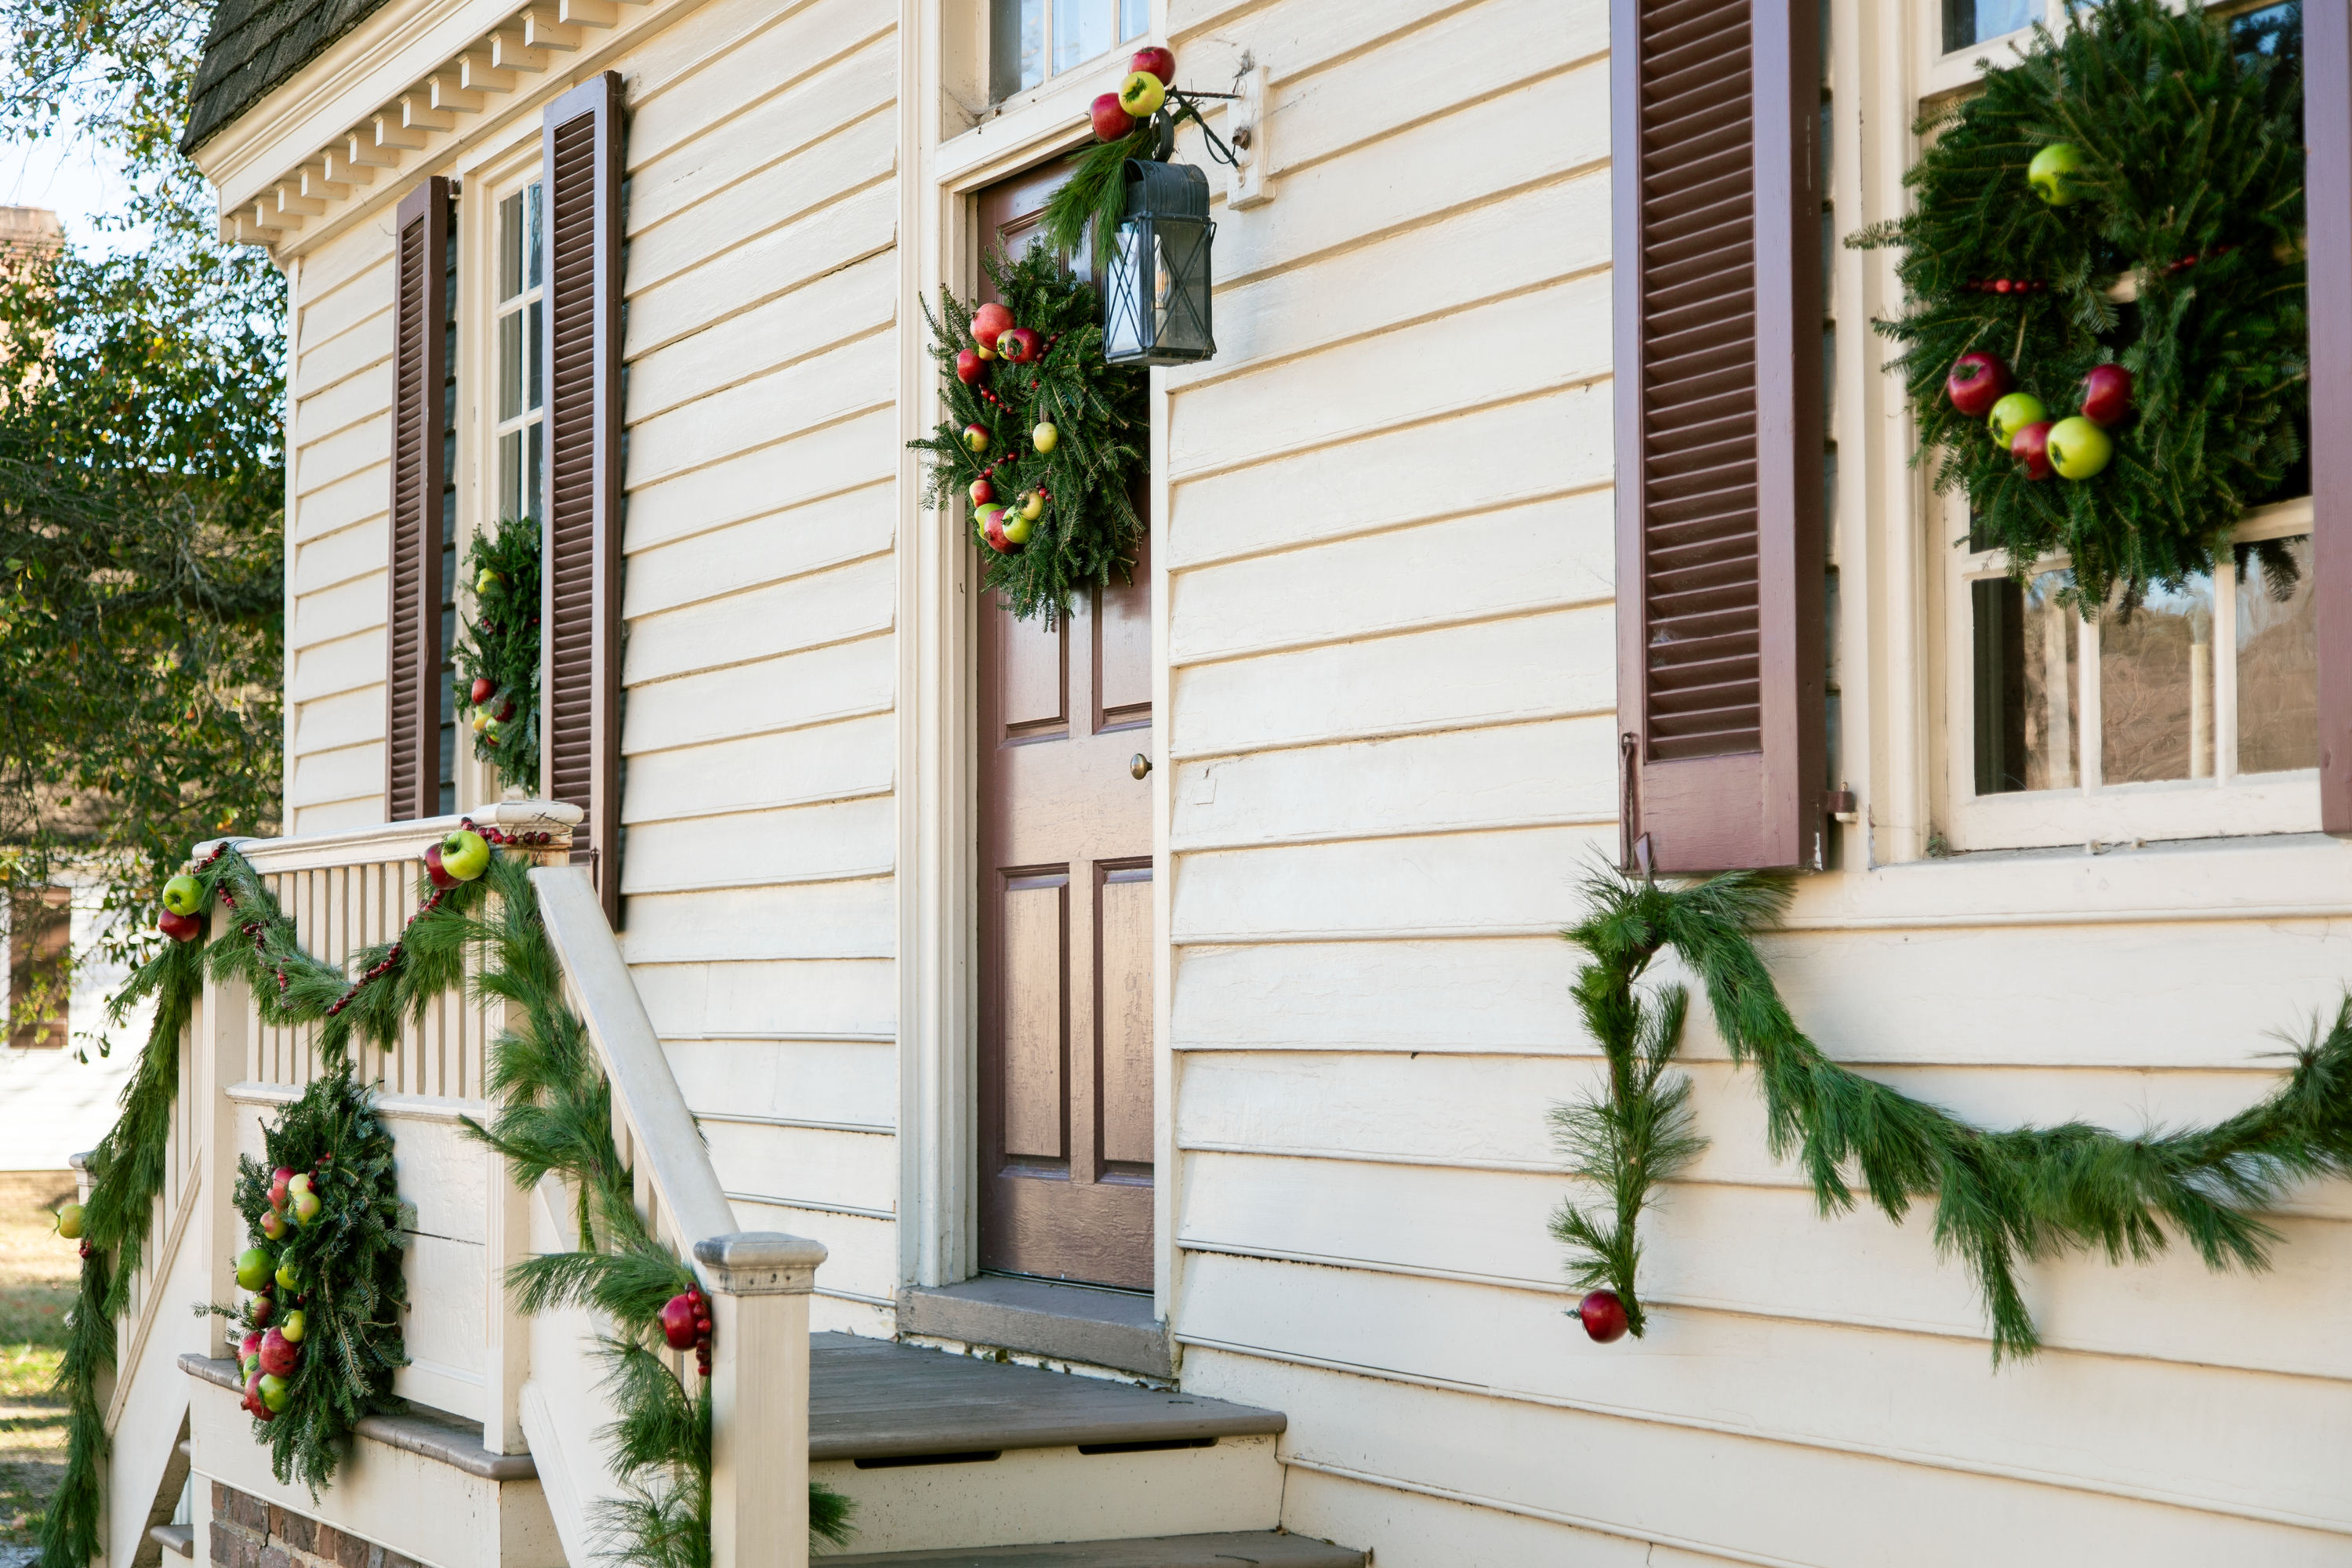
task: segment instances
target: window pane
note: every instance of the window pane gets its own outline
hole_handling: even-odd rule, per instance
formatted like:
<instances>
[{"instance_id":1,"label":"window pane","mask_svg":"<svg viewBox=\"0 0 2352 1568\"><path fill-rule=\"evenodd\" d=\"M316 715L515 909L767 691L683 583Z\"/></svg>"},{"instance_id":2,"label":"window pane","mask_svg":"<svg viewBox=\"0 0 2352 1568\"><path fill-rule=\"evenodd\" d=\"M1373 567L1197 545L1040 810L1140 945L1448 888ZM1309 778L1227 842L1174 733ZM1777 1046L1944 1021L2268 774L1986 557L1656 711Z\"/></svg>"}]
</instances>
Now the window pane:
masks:
<instances>
[{"instance_id":1,"label":"window pane","mask_svg":"<svg viewBox=\"0 0 2352 1568\"><path fill-rule=\"evenodd\" d=\"M2126 615L2113 607L2101 616L2099 668L2104 779L2107 784L2210 777L2213 772L2212 590L2210 577L2200 576L2178 593L2152 588L2147 603Z\"/></svg>"},{"instance_id":2,"label":"window pane","mask_svg":"<svg viewBox=\"0 0 2352 1568\"><path fill-rule=\"evenodd\" d=\"M2038 574L2028 586L2005 579L1971 584L1974 616L1976 785L1979 795L2019 791L2072 788L2076 784L2074 699L2076 691L2078 646L2075 612L2057 603L2058 595L2073 582L2070 572Z\"/></svg>"},{"instance_id":3,"label":"window pane","mask_svg":"<svg viewBox=\"0 0 2352 1568\"><path fill-rule=\"evenodd\" d=\"M1045 77L1045 0L990 0L991 96L999 101L1041 83Z\"/></svg>"},{"instance_id":4,"label":"window pane","mask_svg":"<svg viewBox=\"0 0 2352 1568\"><path fill-rule=\"evenodd\" d=\"M2302 51L2301 5L2295 0L2270 5L2240 16L2231 20L2232 44L2240 54L2268 53L2299 62Z\"/></svg>"},{"instance_id":5,"label":"window pane","mask_svg":"<svg viewBox=\"0 0 2352 1568\"><path fill-rule=\"evenodd\" d=\"M523 237L525 287L535 289L541 285L543 256L541 227L541 184L534 182L525 186L521 194L524 205Z\"/></svg>"},{"instance_id":6,"label":"window pane","mask_svg":"<svg viewBox=\"0 0 2352 1568\"><path fill-rule=\"evenodd\" d=\"M543 349L543 302L534 300L525 310L528 320L524 346L529 386L527 407L540 409L543 401L544 359Z\"/></svg>"},{"instance_id":7,"label":"window pane","mask_svg":"<svg viewBox=\"0 0 2352 1568\"><path fill-rule=\"evenodd\" d=\"M500 319L499 324L499 387L498 417L501 422L513 418L522 411L521 396L524 385L524 311L516 310Z\"/></svg>"},{"instance_id":8,"label":"window pane","mask_svg":"<svg viewBox=\"0 0 2352 1568\"><path fill-rule=\"evenodd\" d=\"M535 519L541 518L542 511L542 474L543 423L534 422L522 432L523 443L522 483L524 487L515 515Z\"/></svg>"},{"instance_id":9,"label":"window pane","mask_svg":"<svg viewBox=\"0 0 2352 1568\"><path fill-rule=\"evenodd\" d=\"M2315 693L2315 620L2311 537L2304 536L2280 542L2299 574L2284 599L2275 596L2259 559L2250 554L2241 572L2235 600L2238 700L2238 772L2248 774L2317 766Z\"/></svg>"},{"instance_id":10,"label":"window pane","mask_svg":"<svg viewBox=\"0 0 2352 1568\"><path fill-rule=\"evenodd\" d=\"M1121 0L1120 42L1127 42L1140 37L1149 26L1149 0Z\"/></svg>"},{"instance_id":11,"label":"window pane","mask_svg":"<svg viewBox=\"0 0 2352 1568\"><path fill-rule=\"evenodd\" d=\"M1948 53L2015 32L2043 18L2042 0L1944 0L1944 48Z\"/></svg>"},{"instance_id":12,"label":"window pane","mask_svg":"<svg viewBox=\"0 0 2352 1568\"><path fill-rule=\"evenodd\" d=\"M499 437L499 517L514 518L524 515L521 505L523 431L515 431Z\"/></svg>"},{"instance_id":13,"label":"window pane","mask_svg":"<svg viewBox=\"0 0 2352 1568\"><path fill-rule=\"evenodd\" d=\"M1057 0L1054 6L1054 70L1057 75L1113 48L1118 40L1118 0Z\"/></svg>"},{"instance_id":14,"label":"window pane","mask_svg":"<svg viewBox=\"0 0 2352 1568\"><path fill-rule=\"evenodd\" d=\"M506 198L499 204L499 300L505 300L520 292L522 287L522 196L519 194Z\"/></svg>"}]
</instances>

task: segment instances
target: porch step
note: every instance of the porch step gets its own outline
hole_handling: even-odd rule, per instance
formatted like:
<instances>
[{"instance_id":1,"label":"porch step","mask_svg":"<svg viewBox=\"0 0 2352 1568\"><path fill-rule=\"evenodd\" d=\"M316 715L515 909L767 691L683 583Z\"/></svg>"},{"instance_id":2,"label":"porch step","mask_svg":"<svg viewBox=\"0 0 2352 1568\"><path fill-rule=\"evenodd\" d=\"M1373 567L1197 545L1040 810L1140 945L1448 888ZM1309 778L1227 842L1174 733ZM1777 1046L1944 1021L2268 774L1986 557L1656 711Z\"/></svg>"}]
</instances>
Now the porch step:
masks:
<instances>
[{"instance_id":1,"label":"porch step","mask_svg":"<svg viewBox=\"0 0 2352 1568\"><path fill-rule=\"evenodd\" d=\"M828 1556L821 1560L826 1568L1363 1568L1366 1559L1362 1552L1279 1531L1227 1533L998 1547L966 1550Z\"/></svg>"},{"instance_id":2,"label":"porch step","mask_svg":"<svg viewBox=\"0 0 2352 1568\"><path fill-rule=\"evenodd\" d=\"M1280 1522L1281 1471L1275 1443L1287 1423L1281 1413L1184 1394L844 1334L811 1336L811 1475L853 1500L856 1557L826 1557L825 1563L1048 1563L1063 1568L1084 1564L1189 1564L1197 1559L1150 1554L1170 1540L1262 1539ZM971 1552L1105 1551L1143 1548L1144 1557L975 1556ZM1288 1568L1290 1557L1263 1558Z\"/></svg>"},{"instance_id":3,"label":"porch step","mask_svg":"<svg viewBox=\"0 0 2352 1568\"><path fill-rule=\"evenodd\" d=\"M1002 1363L842 1333L820 1332L811 1336L811 1459L874 1460L1066 1447L1093 1449L1117 1445L1204 1443L1219 1438L1277 1435L1287 1426L1282 1413L1188 1394Z\"/></svg>"},{"instance_id":4,"label":"porch step","mask_svg":"<svg viewBox=\"0 0 2352 1568\"><path fill-rule=\"evenodd\" d=\"M185 1557L193 1557L194 1534L194 1527L190 1525L162 1524L151 1527L148 1532L151 1539L166 1550Z\"/></svg>"}]
</instances>

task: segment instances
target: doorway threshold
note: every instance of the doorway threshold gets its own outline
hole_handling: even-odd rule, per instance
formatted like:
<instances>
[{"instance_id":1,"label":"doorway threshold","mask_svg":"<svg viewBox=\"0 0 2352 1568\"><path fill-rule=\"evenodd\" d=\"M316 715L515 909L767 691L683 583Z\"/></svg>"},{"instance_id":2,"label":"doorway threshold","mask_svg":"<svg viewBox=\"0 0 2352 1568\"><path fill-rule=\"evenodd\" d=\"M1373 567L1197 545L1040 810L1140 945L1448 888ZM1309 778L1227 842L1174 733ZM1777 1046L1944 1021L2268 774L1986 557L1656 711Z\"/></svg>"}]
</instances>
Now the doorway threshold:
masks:
<instances>
[{"instance_id":1,"label":"doorway threshold","mask_svg":"<svg viewBox=\"0 0 2352 1568\"><path fill-rule=\"evenodd\" d=\"M1154 1316L1150 1294L1010 1275L984 1275L947 1287L905 1289L898 1298L898 1331L1105 1367L1154 1379L1172 1379L1174 1360L1167 1325Z\"/></svg>"}]
</instances>

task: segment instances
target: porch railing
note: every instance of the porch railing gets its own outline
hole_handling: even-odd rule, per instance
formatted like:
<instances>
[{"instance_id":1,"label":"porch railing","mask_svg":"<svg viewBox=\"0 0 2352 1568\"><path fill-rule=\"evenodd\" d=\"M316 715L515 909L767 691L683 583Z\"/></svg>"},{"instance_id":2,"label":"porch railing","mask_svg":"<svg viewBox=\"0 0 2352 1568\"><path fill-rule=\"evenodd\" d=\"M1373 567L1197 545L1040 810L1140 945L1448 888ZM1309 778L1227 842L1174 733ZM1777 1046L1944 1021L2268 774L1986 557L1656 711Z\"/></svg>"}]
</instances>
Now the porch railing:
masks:
<instances>
[{"instance_id":1,"label":"porch railing","mask_svg":"<svg viewBox=\"0 0 2352 1568\"><path fill-rule=\"evenodd\" d=\"M528 1252L573 1246L571 1198L551 1177L535 1195L517 1192L500 1159L466 1138L458 1119L491 1112L484 1083L489 1047L507 1022L500 1003L468 990L435 1000L388 1049L352 1042L354 1070L377 1086L380 1110L396 1142L400 1190L419 1215L406 1259L409 1357L395 1389L412 1401L480 1422L484 1447L497 1453L531 1451L570 1560L597 1557L595 1506L617 1493L597 1434L614 1418L593 1352L603 1325L583 1312L522 1320L508 1305L503 1273ZM567 989L611 1081L614 1136L651 1230L688 1258L713 1301L714 1568L756 1559L796 1568L805 1563L809 1294L822 1246L777 1233L741 1233L583 869L541 863L530 876ZM157 1313L234 1297L233 1257L245 1239L232 1202L238 1152L261 1153L260 1125L318 1074L315 1029L266 1027L241 984L208 984L182 1053L182 1094L173 1126L173 1177L157 1204L157 1229L122 1328L126 1353ZM424 849L459 824L448 817L237 844L292 919L305 951L331 963L396 935L415 910ZM579 812L561 803L507 802L470 814L477 825L566 837ZM111 1408L119 1413L154 1375L127 1352ZM137 1485L118 1443L114 1490ZM210 1354L228 1353L221 1320L212 1319ZM112 1509L115 1541L126 1533L127 1493Z\"/></svg>"}]
</instances>

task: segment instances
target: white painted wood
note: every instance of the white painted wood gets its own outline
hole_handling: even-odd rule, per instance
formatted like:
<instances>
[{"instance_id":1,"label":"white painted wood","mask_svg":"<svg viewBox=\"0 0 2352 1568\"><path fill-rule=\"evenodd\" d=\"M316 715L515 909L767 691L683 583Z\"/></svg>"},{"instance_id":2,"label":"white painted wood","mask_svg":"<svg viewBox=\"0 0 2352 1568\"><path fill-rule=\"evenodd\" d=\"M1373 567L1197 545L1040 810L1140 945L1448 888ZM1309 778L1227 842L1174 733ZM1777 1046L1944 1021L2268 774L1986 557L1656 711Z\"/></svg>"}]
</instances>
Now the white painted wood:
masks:
<instances>
[{"instance_id":1,"label":"white painted wood","mask_svg":"<svg viewBox=\"0 0 2352 1568\"><path fill-rule=\"evenodd\" d=\"M1559 1052L1581 1037L1581 1026L1561 1002L1577 972L1573 953L1547 931L1525 937L1447 940L1382 940L1226 946L1188 945L1177 954L1174 1003L1176 1040L1182 1050L1254 1049Z\"/></svg>"},{"instance_id":2,"label":"white painted wood","mask_svg":"<svg viewBox=\"0 0 2352 1568\"><path fill-rule=\"evenodd\" d=\"M748 382L719 391L631 426L631 468L649 484L773 442L794 432L828 424L887 405L894 393L893 357L886 339L869 336Z\"/></svg>"},{"instance_id":3,"label":"white painted wood","mask_svg":"<svg viewBox=\"0 0 2352 1568\"><path fill-rule=\"evenodd\" d=\"M896 1212L897 1153L890 1132L853 1132L814 1128L783 1128L712 1120L700 1123L713 1166L727 1191L758 1193L794 1208L837 1208L887 1214Z\"/></svg>"},{"instance_id":4,"label":"white painted wood","mask_svg":"<svg viewBox=\"0 0 2352 1568\"><path fill-rule=\"evenodd\" d=\"M892 786L893 726L888 715L874 715L833 724L643 755L631 761L628 794L623 805L624 824L703 817L887 795Z\"/></svg>"},{"instance_id":5,"label":"white painted wood","mask_svg":"<svg viewBox=\"0 0 2352 1568\"><path fill-rule=\"evenodd\" d=\"M867 484L894 469L897 450L892 442L894 421L887 410L877 410L759 447L665 483L632 484L631 540L651 542L772 512L781 499L819 497Z\"/></svg>"},{"instance_id":6,"label":"white painted wood","mask_svg":"<svg viewBox=\"0 0 2352 1568\"><path fill-rule=\"evenodd\" d=\"M672 679L661 684L651 700L633 704L624 720L624 753L634 754L702 742L730 739L888 710L894 691L891 641L887 633Z\"/></svg>"},{"instance_id":7,"label":"white painted wood","mask_svg":"<svg viewBox=\"0 0 2352 1568\"><path fill-rule=\"evenodd\" d=\"M807 958L887 959L892 955L893 887L888 878L857 880L708 890L672 894L633 896L624 946L632 964Z\"/></svg>"},{"instance_id":8,"label":"white painted wood","mask_svg":"<svg viewBox=\"0 0 2352 1568\"><path fill-rule=\"evenodd\" d=\"M887 873L891 868L887 802L872 798L741 814L735 816L647 824L632 831L634 856L624 867L624 890L628 893L862 878Z\"/></svg>"},{"instance_id":9,"label":"white painted wood","mask_svg":"<svg viewBox=\"0 0 2352 1568\"><path fill-rule=\"evenodd\" d=\"M1323 1469L1294 1465L1285 1472L1285 1524L1296 1533L1342 1542L1377 1538L1380 1562L1394 1568L1519 1568L1533 1563L1572 1563L1589 1568L1712 1568L1729 1560L1694 1556L1525 1515L1358 1480Z\"/></svg>"},{"instance_id":10,"label":"white painted wood","mask_svg":"<svg viewBox=\"0 0 2352 1568\"><path fill-rule=\"evenodd\" d=\"M891 562L879 557L635 621L623 678L634 686L867 635L889 628Z\"/></svg>"},{"instance_id":11,"label":"white painted wood","mask_svg":"<svg viewBox=\"0 0 2352 1568\"><path fill-rule=\"evenodd\" d=\"M810 1474L856 1500L863 1520L856 1549L889 1552L1072 1540L1095 1540L1272 1528L1280 1514L1281 1473L1271 1437L1226 1437L1206 1449L1087 1456L1074 1448L1013 1449L987 1463L862 1469L845 1460L816 1464Z\"/></svg>"},{"instance_id":12,"label":"white painted wood","mask_svg":"<svg viewBox=\"0 0 2352 1568\"><path fill-rule=\"evenodd\" d=\"M634 974L649 1012L661 1022L665 1036L758 1036L787 1026L789 1032L835 1037L892 1037L894 977L887 961L787 961L640 966ZM790 998L789 1008L778 1006L779 997Z\"/></svg>"}]
</instances>

